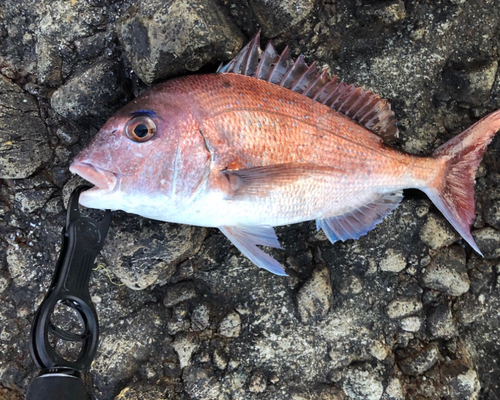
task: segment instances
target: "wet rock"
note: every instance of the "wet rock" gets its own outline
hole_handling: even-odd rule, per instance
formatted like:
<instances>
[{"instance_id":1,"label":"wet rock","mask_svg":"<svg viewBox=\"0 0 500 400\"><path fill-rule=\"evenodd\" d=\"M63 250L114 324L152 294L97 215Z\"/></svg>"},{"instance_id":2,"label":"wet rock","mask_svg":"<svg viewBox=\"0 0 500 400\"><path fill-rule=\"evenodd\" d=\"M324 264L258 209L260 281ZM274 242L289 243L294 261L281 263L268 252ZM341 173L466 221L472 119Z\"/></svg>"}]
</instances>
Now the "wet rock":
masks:
<instances>
[{"instance_id":1,"label":"wet rock","mask_svg":"<svg viewBox=\"0 0 500 400\"><path fill-rule=\"evenodd\" d=\"M239 336L241 329L241 318L238 313L233 311L226 316L219 324L219 332L222 336L230 338L237 337Z\"/></svg>"},{"instance_id":2,"label":"wet rock","mask_svg":"<svg viewBox=\"0 0 500 400\"><path fill-rule=\"evenodd\" d=\"M446 305L440 304L435 308L431 311L427 317L427 328L429 332L434 338L438 338L449 339L457 334L457 328L453 319L453 316L450 309Z\"/></svg>"},{"instance_id":3,"label":"wet rock","mask_svg":"<svg viewBox=\"0 0 500 400\"><path fill-rule=\"evenodd\" d=\"M377 374L371 371L360 369L362 368L351 368L347 371L342 387L347 396L354 399L373 400L377 400L382 397L383 389L383 384Z\"/></svg>"},{"instance_id":4,"label":"wet rock","mask_svg":"<svg viewBox=\"0 0 500 400\"><path fill-rule=\"evenodd\" d=\"M16 85L0 74L0 179L18 179L27 178L49 159L51 152L47 140L47 133L46 128L39 115L38 105L32 96L26 94Z\"/></svg>"},{"instance_id":5,"label":"wet rock","mask_svg":"<svg viewBox=\"0 0 500 400\"><path fill-rule=\"evenodd\" d=\"M206 305L202 304L194 308L191 318L191 328L195 331L201 331L209 326L209 321L210 317L209 315L209 311Z\"/></svg>"},{"instance_id":6,"label":"wet rock","mask_svg":"<svg viewBox=\"0 0 500 400\"><path fill-rule=\"evenodd\" d=\"M254 12L258 21L262 28L264 35L268 37L274 37L298 24L308 16L315 6L316 0L278 0L270 2L265 0L250 0L250 5Z\"/></svg>"},{"instance_id":7,"label":"wet rock","mask_svg":"<svg viewBox=\"0 0 500 400\"><path fill-rule=\"evenodd\" d=\"M250 379L248 388L251 393L261 393L265 391L267 387L267 383L266 378L261 372L257 372L252 375Z\"/></svg>"},{"instance_id":8,"label":"wet rock","mask_svg":"<svg viewBox=\"0 0 500 400\"><path fill-rule=\"evenodd\" d=\"M182 302L190 300L197 297L197 292L195 287L192 282L183 282L169 287L163 302L167 308L173 307Z\"/></svg>"},{"instance_id":9,"label":"wet rock","mask_svg":"<svg viewBox=\"0 0 500 400\"><path fill-rule=\"evenodd\" d=\"M389 249L386 253L383 259L379 262L379 266L381 271L394 272L399 272L403 270L406 266L406 259L400 251L392 249Z\"/></svg>"},{"instance_id":10,"label":"wet rock","mask_svg":"<svg viewBox=\"0 0 500 400\"><path fill-rule=\"evenodd\" d=\"M470 281L466 271L465 260L465 251L459 246L455 246L441 250L436 254L430 263L421 274L421 279L424 286L428 288L434 289L452 296L459 296L468 291L470 286Z\"/></svg>"},{"instance_id":11,"label":"wet rock","mask_svg":"<svg viewBox=\"0 0 500 400\"><path fill-rule=\"evenodd\" d=\"M484 255L485 259L492 259L500 257L500 232L491 227L487 227L473 232L472 234L478 246Z\"/></svg>"},{"instance_id":12,"label":"wet rock","mask_svg":"<svg viewBox=\"0 0 500 400\"><path fill-rule=\"evenodd\" d=\"M198 348L199 344L197 336L192 334L180 334L176 336L172 346L178 355L181 370L187 366L190 365L190 361L193 354Z\"/></svg>"},{"instance_id":13,"label":"wet rock","mask_svg":"<svg viewBox=\"0 0 500 400\"><path fill-rule=\"evenodd\" d=\"M498 66L498 61L485 61L475 63L468 65L457 65L445 70L444 76L444 80L448 87L451 98L474 106L478 106L485 102L488 98L494 82Z\"/></svg>"},{"instance_id":14,"label":"wet rock","mask_svg":"<svg viewBox=\"0 0 500 400\"><path fill-rule=\"evenodd\" d=\"M422 348L415 351L411 354L403 358L398 360L398 364L402 372L408 375L420 375L427 371L435 365L439 359L439 352L437 344L433 341L432 343Z\"/></svg>"},{"instance_id":15,"label":"wet rock","mask_svg":"<svg viewBox=\"0 0 500 400\"><path fill-rule=\"evenodd\" d=\"M389 318L393 319L405 317L419 312L422 310L423 306L421 301L415 298L397 298L392 301L387 307L386 312Z\"/></svg>"},{"instance_id":16,"label":"wet rock","mask_svg":"<svg viewBox=\"0 0 500 400\"><path fill-rule=\"evenodd\" d=\"M408 316L410 317L403 318L400 322L401 327L404 331L411 332L418 332L420 329L422 325L422 319L421 317L413 316Z\"/></svg>"},{"instance_id":17,"label":"wet rock","mask_svg":"<svg viewBox=\"0 0 500 400\"><path fill-rule=\"evenodd\" d=\"M443 217L432 213L430 213L426 222L420 232L420 237L423 242L432 249L438 249L450 245L459 239L459 235Z\"/></svg>"},{"instance_id":18,"label":"wet rock","mask_svg":"<svg viewBox=\"0 0 500 400\"><path fill-rule=\"evenodd\" d=\"M324 267L321 267L314 270L310 278L299 290L297 294L297 307L299 316L302 323L307 324L312 324L320 322L327 314L330 308L332 299L332 289L330 279L330 274L328 269Z\"/></svg>"},{"instance_id":19,"label":"wet rock","mask_svg":"<svg viewBox=\"0 0 500 400\"><path fill-rule=\"evenodd\" d=\"M220 394L221 390L220 384L211 370L200 367L193 367L188 369L187 369L183 375L185 390L190 397L190 399L196 400L217 399Z\"/></svg>"},{"instance_id":20,"label":"wet rock","mask_svg":"<svg viewBox=\"0 0 500 400\"><path fill-rule=\"evenodd\" d=\"M123 80L120 75L119 63L111 61L103 60L96 63L78 75L74 76L52 94L51 105L56 112L66 118L76 121L80 120L88 121L97 125L101 125L119 108L123 105L126 97L123 86Z\"/></svg>"},{"instance_id":21,"label":"wet rock","mask_svg":"<svg viewBox=\"0 0 500 400\"><path fill-rule=\"evenodd\" d=\"M197 251L204 236L204 230L187 225L167 224L130 215L126 219L121 225L112 224L109 231L103 251L103 255L115 274L119 277L122 282L132 289L138 290L143 289L153 284L164 284L174 274L176 265L181 260L188 257Z\"/></svg>"},{"instance_id":22,"label":"wet rock","mask_svg":"<svg viewBox=\"0 0 500 400\"><path fill-rule=\"evenodd\" d=\"M159 0L140 0L125 14L117 28L119 38L135 73L147 84L188 71L196 71L208 62L214 60L218 61L231 59L243 45L244 38L237 28L229 19L222 8L214 0L170 0L166 2Z\"/></svg>"}]
</instances>

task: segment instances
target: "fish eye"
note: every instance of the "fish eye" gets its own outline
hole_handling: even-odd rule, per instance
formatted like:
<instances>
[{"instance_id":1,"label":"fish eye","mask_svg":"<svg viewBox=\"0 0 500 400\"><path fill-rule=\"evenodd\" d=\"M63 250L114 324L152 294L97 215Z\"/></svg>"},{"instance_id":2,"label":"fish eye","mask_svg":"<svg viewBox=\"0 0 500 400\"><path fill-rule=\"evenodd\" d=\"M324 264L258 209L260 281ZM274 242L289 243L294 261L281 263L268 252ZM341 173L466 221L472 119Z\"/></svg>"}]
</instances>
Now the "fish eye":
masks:
<instances>
[{"instance_id":1,"label":"fish eye","mask_svg":"<svg viewBox=\"0 0 500 400\"><path fill-rule=\"evenodd\" d=\"M144 115L140 115L132 118L127 122L125 129L127 136L132 140L138 142L145 142L151 139L157 132L157 128L155 123L151 117Z\"/></svg>"}]
</instances>

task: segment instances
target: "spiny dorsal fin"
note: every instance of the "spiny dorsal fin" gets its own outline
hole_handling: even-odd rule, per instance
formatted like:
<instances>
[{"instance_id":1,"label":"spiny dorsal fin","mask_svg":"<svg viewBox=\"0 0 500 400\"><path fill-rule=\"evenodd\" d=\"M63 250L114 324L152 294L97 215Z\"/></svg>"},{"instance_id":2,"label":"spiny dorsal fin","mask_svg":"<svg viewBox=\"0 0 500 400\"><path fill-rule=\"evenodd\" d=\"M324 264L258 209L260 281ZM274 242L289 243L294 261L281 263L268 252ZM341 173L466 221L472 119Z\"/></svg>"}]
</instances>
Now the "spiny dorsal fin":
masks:
<instances>
[{"instance_id":1,"label":"spiny dorsal fin","mask_svg":"<svg viewBox=\"0 0 500 400\"><path fill-rule=\"evenodd\" d=\"M385 142L391 142L398 138L399 134L394 113L389 102L377 95L358 87L338 81L336 76L330 77L326 70L319 71L314 61L309 67L301 54L296 60L292 59L287 46L281 54L277 53L272 43L268 43L263 52L260 47L260 32L238 53L235 58L226 65L219 68L218 73L235 73L254 77L286 88L305 95L351 118L381 137Z\"/></svg>"}]
</instances>

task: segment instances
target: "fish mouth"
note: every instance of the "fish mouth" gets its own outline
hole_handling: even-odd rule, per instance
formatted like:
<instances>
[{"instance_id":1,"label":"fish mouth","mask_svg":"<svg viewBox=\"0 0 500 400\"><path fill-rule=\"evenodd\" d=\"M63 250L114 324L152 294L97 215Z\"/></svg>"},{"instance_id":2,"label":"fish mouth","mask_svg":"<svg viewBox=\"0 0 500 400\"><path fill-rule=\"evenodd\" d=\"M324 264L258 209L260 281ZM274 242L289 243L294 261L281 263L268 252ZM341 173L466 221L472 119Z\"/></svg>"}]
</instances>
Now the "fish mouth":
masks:
<instances>
[{"instance_id":1,"label":"fish mouth","mask_svg":"<svg viewBox=\"0 0 500 400\"><path fill-rule=\"evenodd\" d=\"M95 187L89 190L93 192L98 190L109 194L114 192L119 188L120 179L118 175L109 171L104 170L88 163L78 161L74 161L69 168L71 172L77 174L95 186Z\"/></svg>"}]
</instances>

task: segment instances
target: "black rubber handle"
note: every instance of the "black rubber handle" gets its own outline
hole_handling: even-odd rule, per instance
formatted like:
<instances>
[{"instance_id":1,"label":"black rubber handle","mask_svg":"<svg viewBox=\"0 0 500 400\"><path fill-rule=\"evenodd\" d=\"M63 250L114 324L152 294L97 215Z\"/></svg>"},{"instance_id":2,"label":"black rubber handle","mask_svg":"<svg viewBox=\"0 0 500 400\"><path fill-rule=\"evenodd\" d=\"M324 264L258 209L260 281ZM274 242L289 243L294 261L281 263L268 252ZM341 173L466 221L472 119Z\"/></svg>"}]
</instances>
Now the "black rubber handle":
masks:
<instances>
[{"instance_id":1,"label":"black rubber handle","mask_svg":"<svg viewBox=\"0 0 500 400\"><path fill-rule=\"evenodd\" d=\"M71 195L68 207L66 225L63 231L63 245L52 283L46 296L36 313L32 328L30 348L33 359L39 368L67 367L79 371L83 371L89 368L97 349L98 339L98 321L96 312L90 298L89 289L89 281L95 259L102 247L110 224L111 214L109 210L105 212L104 218L99 222L87 217L80 215L78 201L80 193L88 187L83 186L76 189ZM53 325L50 319L56 306L59 302L76 311L80 318L83 329L83 333L74 333L63 330ZM59 355L49 341L49 333L64 341L80 342L80 351L75 360L68 360ZM39 382L48 382L46 379Z\"/></svg>"},{"instance_id":2,"label":"black rubber handle","mask_svg":"<svg viewBox=\"0 0 500 400\"><path fill-rule=\"evenodd\" d=\"M53 368L44 371L31 383L26 396L26 400L89 400L85 386L78 372L72 369L62 368Z\"/></svg>"}]
</instances>

